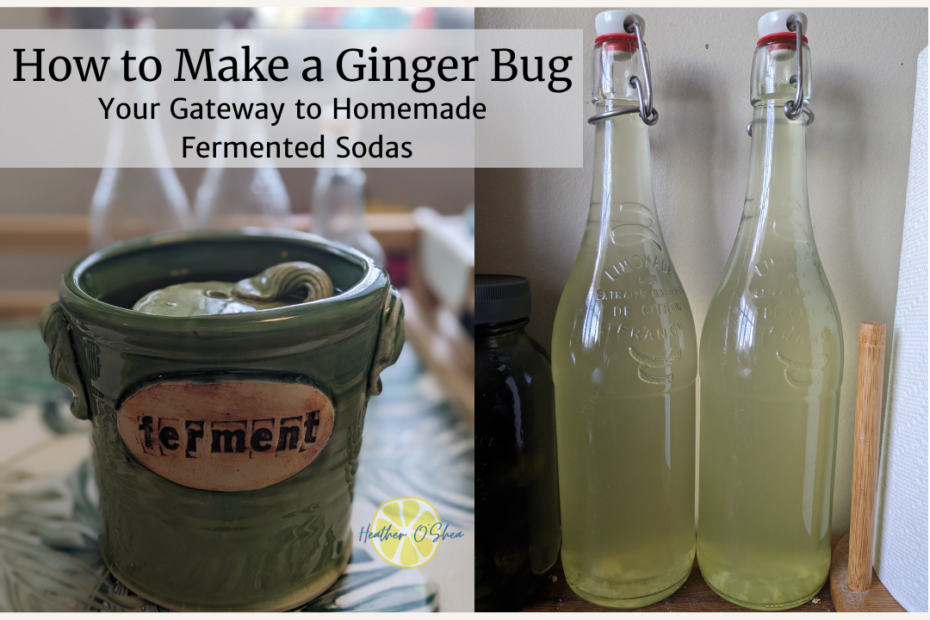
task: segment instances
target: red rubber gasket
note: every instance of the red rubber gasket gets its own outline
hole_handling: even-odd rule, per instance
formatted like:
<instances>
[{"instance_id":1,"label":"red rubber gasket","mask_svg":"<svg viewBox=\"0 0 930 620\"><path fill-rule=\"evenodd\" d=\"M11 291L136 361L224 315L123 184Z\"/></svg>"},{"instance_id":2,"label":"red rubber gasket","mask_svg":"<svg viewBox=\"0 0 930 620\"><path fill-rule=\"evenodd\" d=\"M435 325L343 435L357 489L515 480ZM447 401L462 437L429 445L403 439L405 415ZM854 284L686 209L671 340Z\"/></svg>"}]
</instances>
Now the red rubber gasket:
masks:
<instances>
[{"instance_id":1,"label":"red rubber gasket","mask_svg":"<svg viewBox=\"0 0 930 620\"><path fill-rule=\"evenodd\" d=\"M631 34L616 33L614 34L609 34L598 36L595 40L595 45L603 41L614 38L636 40L636 36Z\"/></svg>"},{"instance_id":2,"label":"red rubber gasket","mask_svg":"<svg viewBox=\"0 0 930 620\"><path fill-rule=\"evenodd\" d=\"M757 43L757 46L781 39L789 38L792 42L796 42L796 34L789 32L783 32L781 33L776 33L760 38ZM802 35L802 39L805 44L809 43L807 37Z\"/></svg>"}]
</instances>

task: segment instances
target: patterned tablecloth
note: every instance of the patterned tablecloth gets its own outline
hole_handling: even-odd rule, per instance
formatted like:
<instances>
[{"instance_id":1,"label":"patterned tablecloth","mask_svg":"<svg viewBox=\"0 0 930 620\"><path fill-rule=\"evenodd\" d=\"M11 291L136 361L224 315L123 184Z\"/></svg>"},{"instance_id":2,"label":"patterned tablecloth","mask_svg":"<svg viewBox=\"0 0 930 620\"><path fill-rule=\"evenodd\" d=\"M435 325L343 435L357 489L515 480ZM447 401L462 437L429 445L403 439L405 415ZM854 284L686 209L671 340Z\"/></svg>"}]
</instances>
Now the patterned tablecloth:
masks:
<instances>
[{"instance_id":1,"label":"patterned tablecloth","mask_svg":"<svg viewBox=\"0 0 930 620\"><path fill-rule=\"evenodd\" d=\"M90 423L74 419L69 412L70 392L51 379L45 346L34 326L0 324L0 611L167 611L139 598L115 581L101 560L97 546L99 523L96 486L90 460ZM432 502L444 522L470 536L473 531L473 436L453 412L408 345L395 366L382 373L384 392L369 402L352 514L353 531L370 522L379 504L394 497L417 496ZM356 539L353 555L343 575L325 594L303 607L301 611L439 611L440 588L470 588L472 569L469 562L438 573L442 578L427 578L429 566L418 569L394 568ZM463 547L455 557L469 558ZM449 539L448 547L464 542Z\"/></svg>"}]
</instances>

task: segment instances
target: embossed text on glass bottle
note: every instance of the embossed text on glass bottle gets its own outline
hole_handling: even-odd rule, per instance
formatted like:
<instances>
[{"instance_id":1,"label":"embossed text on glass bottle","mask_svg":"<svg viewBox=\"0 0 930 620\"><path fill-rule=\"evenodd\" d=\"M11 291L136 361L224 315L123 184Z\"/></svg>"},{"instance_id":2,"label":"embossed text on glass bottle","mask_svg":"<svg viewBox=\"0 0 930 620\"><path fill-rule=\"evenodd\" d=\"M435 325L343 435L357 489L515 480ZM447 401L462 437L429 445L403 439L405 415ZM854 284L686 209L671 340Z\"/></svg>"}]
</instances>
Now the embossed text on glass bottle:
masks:
<instances>
[{"instance_id":1,"label":"embossed text on glass bottle","mask_svg":"<svg viewBox=\"0 0 930 620\"><path fill-rule=\"evenodd\" d=\"M562 524L562 563L569 586L583 598L604 606L632 608L660 600L678 589L690 573L694 555L694 494L696 339L691 309L668 253L655 205L647 128L638 113L610 117L596 124L596 156L591 203L581 246L559 303L553 331L552 360L555 389ZM595 48L594 99L598 113L639 104L629 78L641 67L636 38L617 35L599 38Z\"/></svg>"},{"instance_id":2,"label":"embossed text on glass bottle","mask_svg":"<svg viewBox=\"0 0 930 620\"><path fill-rule=\"evenodd\" d=\"M815 595L826 580L830 564L831 515L838 401L843 365L842 331L837 308L817 252L808 207L806 156L806 113L794 121L786 117L784 105L795 97L797 87L791 80L797 65L795 35L763 39L756 49L752 77L753 122L749 177L746 200L734 246L705 318L700 348L701 404L698 559L703 577L714 590L731 601L754 609L782 609L800 605ZM809 49L802 44L804 104L810 97Z\"/></svg>"}]
</instances>

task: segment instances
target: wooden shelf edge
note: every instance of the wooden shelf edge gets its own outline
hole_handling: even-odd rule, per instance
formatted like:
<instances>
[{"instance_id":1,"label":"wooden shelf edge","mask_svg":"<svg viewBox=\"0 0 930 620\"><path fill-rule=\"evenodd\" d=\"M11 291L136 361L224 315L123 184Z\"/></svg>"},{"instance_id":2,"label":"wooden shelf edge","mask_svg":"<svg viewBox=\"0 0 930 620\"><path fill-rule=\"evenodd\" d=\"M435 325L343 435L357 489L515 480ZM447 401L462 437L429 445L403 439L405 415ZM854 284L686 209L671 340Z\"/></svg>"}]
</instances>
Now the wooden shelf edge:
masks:
<instances>
[{"instance_id":1,"label":"wooden shelf edge","mask_svg":"<svg viewBox=\"0 0 930 620\"><path fill-rule=\"evenodd\" d=\"M11 320L34 319L38 317L44 307L58 300L58 290L0 290L0 320Z\"/></svg>"},{"instance_id":2,"label":"wooden shelf edge","mask_svg":"<svg viewBox=\"0 0 930 620\"><path fill-rule=\"evenodd\" d=\"M88 236L88 215L57 215L53 216L15 215L0 215L0 250L68 250L87 251L89 247ZM410 253L415 248L417 240L417 229L412 213L370 213L365 215L368 228L387 253ZM292 215L291 228L301 231L310 231L313 219L308 215Z\"/></svg>"}]
</instances>

